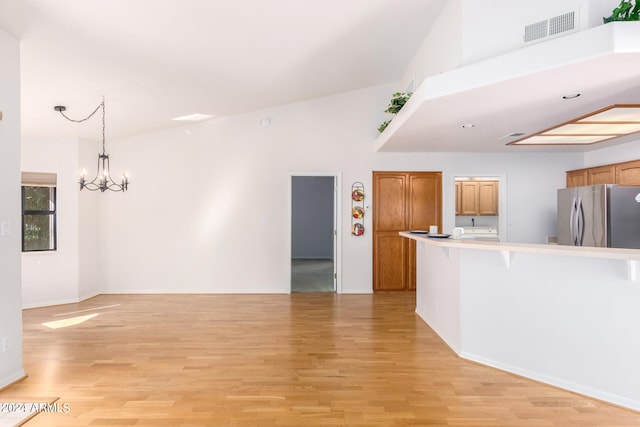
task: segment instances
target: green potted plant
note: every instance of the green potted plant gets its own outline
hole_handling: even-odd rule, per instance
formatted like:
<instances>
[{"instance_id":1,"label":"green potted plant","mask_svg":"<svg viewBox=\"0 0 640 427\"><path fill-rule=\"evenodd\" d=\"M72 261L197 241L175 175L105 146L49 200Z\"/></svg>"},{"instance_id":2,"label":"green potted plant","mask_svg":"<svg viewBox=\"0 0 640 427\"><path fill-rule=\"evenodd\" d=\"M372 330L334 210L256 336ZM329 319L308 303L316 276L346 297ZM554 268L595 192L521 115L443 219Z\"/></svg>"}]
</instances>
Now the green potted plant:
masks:
<instances>
[{"instance_id":1,"label":"green potted plant","mask_svg":"<svg viewBox=\"0 0 640 427\"><path fill-rule=\"evenodd\" d=\"M393 94L389 104L387 108L384 112L392 114L397 114L411 97L412 93L397 92ZM379 132L383 132L386 128L392 119L391 119L382 123L378 128Z\"/></svg>"},{"instance_id":2,"label":"green potted plant","mask_svg":"<svg viewBox=\"0 0 640 427\"><path fill-rule=\"evenodd\" d=\"M616 21L636 21L640 20L640 0L621 0L620 4L612 11L612 15L608 17L603 17L604 24L605 23Z\"/></svg>"}]
</instances>

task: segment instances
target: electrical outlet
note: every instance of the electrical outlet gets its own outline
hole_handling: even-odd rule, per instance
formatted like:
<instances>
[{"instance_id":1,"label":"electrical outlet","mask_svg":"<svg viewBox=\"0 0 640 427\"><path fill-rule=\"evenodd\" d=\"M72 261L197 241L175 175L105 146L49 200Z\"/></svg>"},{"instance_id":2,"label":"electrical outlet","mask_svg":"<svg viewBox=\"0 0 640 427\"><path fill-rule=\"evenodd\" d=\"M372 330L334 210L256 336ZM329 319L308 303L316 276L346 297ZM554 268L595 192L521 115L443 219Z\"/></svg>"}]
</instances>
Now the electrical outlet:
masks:
<instances>
[{"instance_id":1,"label":"electrical outlet","mask_svg":"<svg viewBox=\"0 0 640 427\"><path fill-rule=\"evenodd\" d=\"M7 337L2 337L1 344L1 348L2 352L4 352L8 351L11 347L11 339L8 335Z\"/></svg>"}]
</instances>

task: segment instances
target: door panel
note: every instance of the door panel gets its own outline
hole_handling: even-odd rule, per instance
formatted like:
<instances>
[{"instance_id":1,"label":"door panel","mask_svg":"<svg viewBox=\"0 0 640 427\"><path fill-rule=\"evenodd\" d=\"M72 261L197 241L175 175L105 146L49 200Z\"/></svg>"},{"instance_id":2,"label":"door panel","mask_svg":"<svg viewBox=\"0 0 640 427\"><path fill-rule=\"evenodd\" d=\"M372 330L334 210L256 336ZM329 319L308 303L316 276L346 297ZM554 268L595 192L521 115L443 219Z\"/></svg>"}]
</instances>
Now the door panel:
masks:
<instances>
[{"instance_id":1,"label":"door panel","mask_svg":"<svg viewBox=\"0 0 640 427\"><path fill-rule=\"evenodd\" d=\"M430 225L439 225L441 222L441 209L440 205L441 195L441 180L440 175L409 175L409 219L408 230L417 229L428 230Z\"/></svg>"},{"instance_id":2,"label":"door panel","mask_svg":"<svg viewBox=\"0 0 640 427\"><path fill-rule=\"evenodd\" d=\"M463 181L461 184L461 202L460 215L478 215L478 205L479 199L477 182L471 182Z\"/></svg>"},{"instance_id":3,"label":"door panel","mask_svg":"<svg viewBox=\"0 0 640 427\"><path fill-rule=\"evenodd\" d=\"M588 185L607 184L615 184L615 166L611 165L606 166L591 168L587 170L588 181Z\"/></svg>"},{"instance_id":4,"label":"door panel","mask_svg":"<svg viewBox=\"0 0 640 427\"><path fill-rule=\"evenodd\" d=\"M405 213L406 205L406 191L405 189L407 178L404 174L398 175L385 175L376 175L374 182L374 217L377 218L376 227L380 231L389 230L407 230Z\"/></svg>"},{"instance_id":5,"label":"door panel","mask_svg":"<svg viewBox=\"0 0 640 427\"><path fill-rule=\"evenodd\" d=\"M588 182L587 170L578 170L576 171L570 171L566 173L566 187L568 188L582 186L586 186Z\"/></svg>"},{"instance_id":6,"label":"door panel","mask_svg":"<svg viewBox=\"0 0 640 427\"><path fill-rule=\"evenodd\" d=\"M631 162L628 162L621 164L616 165L615 169L616 171L616 183L620 185L640 185L640 161L635 161Z\"/></svg>"},{"instance_id":7,"label":"door panel","mask_svg":"<svg viewBox=\"0 0 640 427\"><path fill-rule=\"evenodd\" d=\"M479 201L478 205L479 209L479 215L491 215L493 216L498 215L498 182L494 181L480 181L478 184L478 193Z\"/></svg>"},{"instance_id":8,"label":"door panel","mask_svg":"<svg viewBox=\"0 0 640 427\"><path fill-rule=\"evenodd\" d=\"M379 232L375 238L374 251L374 257L377 261L374 268L374 290L401 290L405 288L406 276L406 271L405 260L407 259L405 238L401 237L395 230L390 232Z\"/></svg>"}]
</instances>

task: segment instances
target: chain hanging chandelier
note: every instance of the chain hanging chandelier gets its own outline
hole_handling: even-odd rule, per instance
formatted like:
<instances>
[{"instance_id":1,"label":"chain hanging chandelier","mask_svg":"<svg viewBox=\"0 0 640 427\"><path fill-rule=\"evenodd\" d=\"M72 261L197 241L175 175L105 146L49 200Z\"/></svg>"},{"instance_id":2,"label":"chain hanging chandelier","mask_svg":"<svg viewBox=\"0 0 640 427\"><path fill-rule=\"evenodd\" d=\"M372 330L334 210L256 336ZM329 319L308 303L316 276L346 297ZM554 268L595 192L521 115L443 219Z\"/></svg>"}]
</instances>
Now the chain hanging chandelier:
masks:
<instances>
[{"instance_id":1,"label":"chain hanging chandelier","mask_svg":"<svg viewBox=\"0 0 640 427\"><path fill-rule=\"evenodd\" d=\"M102 153L98 153L98 161L97 172L93 180L87 181L85 176L86 172L84 169L79 182L80 186L80 190L86 189L89 191L99 191L103 192L107 190L117 192L121 191L123 192L127 190L129 182L127 175L123 174L119 183L115 182L111 177L110 173L109 156L105 150L105 102L103 97L101 102L91 114L83 119L77 120L69 118L65 113L67 107L63 106L55 106L54 110L59 112L66 119L75 123L80 123L86 121L95 115L98 110L102 109Z\"/></svg>"}]
</instances>

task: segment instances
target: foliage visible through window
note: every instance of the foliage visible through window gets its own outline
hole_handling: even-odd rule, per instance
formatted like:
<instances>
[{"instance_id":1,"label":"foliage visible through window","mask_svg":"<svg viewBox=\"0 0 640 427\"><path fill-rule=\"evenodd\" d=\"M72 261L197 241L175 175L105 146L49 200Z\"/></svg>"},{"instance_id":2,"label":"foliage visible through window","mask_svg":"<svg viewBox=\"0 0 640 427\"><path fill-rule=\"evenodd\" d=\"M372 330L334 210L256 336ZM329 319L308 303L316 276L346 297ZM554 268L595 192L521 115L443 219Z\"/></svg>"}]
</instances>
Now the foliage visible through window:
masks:
<instances>
[{"instance_id":1,"label":"foliage visible through window","mask_svg":"<svg viewBox=\"0 0 640 427\"><path fill-rule=\"evenodd\" d=\"M49 251L56 250L56 187L22 186L22 248L23 252L37 251Z\"/></svg>"}]
</instances>

